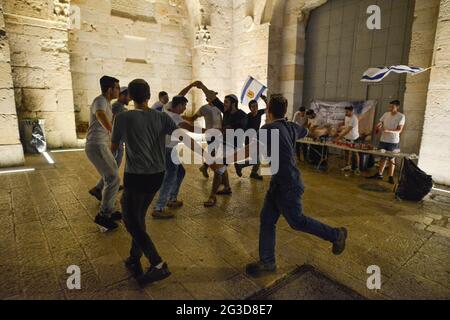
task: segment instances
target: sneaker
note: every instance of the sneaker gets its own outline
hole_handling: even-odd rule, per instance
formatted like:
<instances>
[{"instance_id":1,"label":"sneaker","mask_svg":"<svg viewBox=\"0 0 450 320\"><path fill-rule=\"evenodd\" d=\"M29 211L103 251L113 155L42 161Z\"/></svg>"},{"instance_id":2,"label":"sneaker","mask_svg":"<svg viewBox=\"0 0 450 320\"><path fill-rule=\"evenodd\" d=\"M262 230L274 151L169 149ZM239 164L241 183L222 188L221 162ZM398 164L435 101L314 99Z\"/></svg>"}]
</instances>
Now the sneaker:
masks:
<instances>
[{"instance_id":1,"label":"sneaker","mask_svg":"<svg viewBox=\"0 0 450 320\"><path fill-rule=\"evenodd\" d=\"M367 179L380 180L384 179L383 178L383 175L381 175L378 173L372 176L367 177Z\"/></svg>"},{"instance_id":2,"label":"sneaker","mask_svg":"<svg viewBox=\"0 0 450 320\"><path fill-rule=\"evenodd\" d=\"M117 223L116 223L110 218L105 217L99 214L98 214L95 218L94 222L100 227L100 231L103 232L111 231L117 229L118 227Z\"/></svg>"},{"instance_id":3,"label":"sneaker","mask_svg":"<svg viewBox=\"0 0 450 320\"><path fill-rule=\"evenodd\" d=\"M165 210L157 210L155 209L152 213L152 217L156 219L170 219L174 218L174 214L169 212Z\"/></svg>"},{"instance_id":4,"label":"sneaker","mask_svg":"<svg viewBox=\"0 0 450 320\"><path fill-rule=\"evenodd\" d=\"M242 171L243 168L238 164L235 164L236 175L237 173L238 177L242 177L243 176Z\"/></svg>"},{"instance_id":5,"label":"sneaker","mask_svg":"<svg viewBox=\"0 0 450 320\"><path fill-rule=\"evenodd\" d=\"M102 191L98 189L95 187L90 190L89 189L89 194L96 198L98 201L102 201Z\"/></svg>"},{"instance_id":6,"label":"sneaker","mask_svg":"<svg viewBox=\"0 0 450 320\"><path fill-rule=\"evenodd\" d=\"M202 165L199 169L199 170L203 175L205 178L209 178L208 169L209 168L205 165Z\"/></svg>"},{"instance_id":7,"label":"sneaker","mask_svg":"<svg viewBox=\"0 0 450 320\"><path fill-rule=\"evenodd\" d=\"M166 263L163 263L162 267L160 268L155 267L151 267L146 273L141 276L137 278L139 285L143 286L159 281L163 280L170 276L171 274Z\"/></svg>"},{"instance_id":8,"label":"sneaker","mask_svg":"<svg viewBox=\"0 0 450 320\"><path fill-rule=\"evenodd\" d=\"M111 219L114 221L118 221L122 220L122 213L118 211L111 214Z\"/></svg>"},{"instance_id":9,"label":"sneaker","mask_svg":"<svg viewBox=\"0 0 450 320\"><path fill-rule=\"evenodd\" d=\"M253 262L255 263L251 263L246 266L246 272L249 276L256 277L262 276L262 275L275 272L276 270L276 265L274 264L264 264L261 262Z\"/></svg>"},{"instance_id":10,"label":"sneaker","mask_svg":"<svg viewBox=\"0 0 450 320\"><path fill-rule=\"evenodd\" d=\"M358 176L360 176L361 172L360 173L360 169L357 169L353 171L354 174Z\"/></svg>"},{"instance_id":11,"label":"sneaker","mask_svg":"<svg viewBox=\"0 0 450 320\"><path fill-rule=\"evenodd\" d=\"M395 180L394 177L390 176L388 179L388 182L393 185L395 184Z\"/></svg>"},{"instance_id":12,"label":"sneaker","mask_svg":"<svg viewBox=\"0 0 450 320\"><path fill-rule=\"evenodd\" d=\"M253 179L261 181L263 180L263 177L257 173L252 173L250 176L251 179Z\"/></svg>"},{"instance_id":13,"label":"sneaker","mask_svg":"<svg viewBox=\"0 0 450 320\"><path fill-rule=\"evenodd\" d=\"M346 243L346 241L348 233L346 228L339 228L338 231L339 233L337 239L333 244L332 250L333 254L338 255L342 254L345 249Z\"/></svg>"},{"instance_id":14,"label":"sneaker","mask_svg":"<svg viewBox=\"0 0 450 320\"><path fill-rule=\"evenodd\" d=\"M172 208L181 208L183 205L183 201L173 200L168 202L167 207Z\"/></svg>"},{"instance_id":15,"label":"sneaker","mask_svg":"<svg viewBox=\"0 0 450 320\"><path fill-rule=\"evenodd\" d=\"M125 261L125 266L135 279L143 275L144 274L142 266L139 260L136 260L130 257Z\"/></svg>"},{"instance_id":16,"label":"sneaker","mask_svg":"<svg viewBox=\"0 0 450 320\"><path fill-rule=\"evenodd\" d=\"M352 170L352 166L350 165L348 166L347 166L341 169L341 171L345 172L350 171Z\"/></svg>"}]
</instances>

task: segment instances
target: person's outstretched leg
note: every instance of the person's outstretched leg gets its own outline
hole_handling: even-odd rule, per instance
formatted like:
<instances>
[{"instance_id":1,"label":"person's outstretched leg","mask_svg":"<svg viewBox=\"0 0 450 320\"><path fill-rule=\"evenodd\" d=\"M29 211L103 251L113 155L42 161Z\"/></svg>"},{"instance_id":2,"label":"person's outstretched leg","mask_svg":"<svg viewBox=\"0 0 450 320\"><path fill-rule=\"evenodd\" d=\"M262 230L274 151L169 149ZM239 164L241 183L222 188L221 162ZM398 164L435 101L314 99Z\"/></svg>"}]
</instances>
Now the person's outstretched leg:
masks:
<instances>
[{"instance_id":1,"label":"person's outstretched leg","mask_svg":"<svg viewBox=\"0 0 450 320\"><path fill-rule=\"evenodd\" d=\"M182 204L178 199L178 195L182 184L185 177L186 172L183 166L181 164L177 166L177 171L176 180L170 192L169 199L169 204L170 202L173 206L173 203L178 203L178 202ZM181 205L176 205L179 206Z\"/></svg>"},{"instance_id":2,"label":"person's outstretched leg","mask_svg":"<svg viewBox=\"0 0 450 320\"><path fill-rule=\"evenodd\" d=\"M285 218L290 226L295 230L314 235L333 244L333 253L337 255L342 253L345 248L345 243L347 236L347 232L345 228L334 228L314 219L304 215L301 201L302 191L301 187L291 187L287 188L283 188L279 189L276 195L278 204Z\"/></svg>"},{"instance_id":3,"label":"person's outstretched leg","mask_svg":"<svg viewBox=\"0 0 450 320\"><path fill-rule=\"evenodd\" d=\"M223 180L223 169L219 169L214 171L214 176L212 186L211 193L208 199L204 204L205 207L212 207L216 205L217 199L216 195Z\"/></svg>"},{"instance_id":4,"label":"person's outstretched leg","mask_svg":"<svg viewBox=\"0 0 450 320\"><path fill-rule=\"evenodd\" d=\"M267 272L272 272L276 270L275 246L276 242L276 224L280 216L280 213L276 203L275 192L274 188L272 185L267 193L263 207L261 211L260 218L259 250L260 261L251 263L246 266L246 272L251 276L259 276Z\"/></svg>"},{"instance_id":5,"label":"person's outstretched leg","mask_svg":"<svg viewBox=\"0 0 450 320\"><path fill-rule=\"evenodd\" d=\"M178 165L174 164L171 158L171 149L166 149L166 170L163 182L159 194L159 198L156 204L155 209L151 215L155 218L160 218L164 219L173 218L173 214L165 211L164 210L168 202L171 191L174 187L176 183L177 177L177 173Z\"/></svg>"},{"instance_id":6,"label":"person's outstretched leg","mask_svg":"<svg viewBox=\"0 0 450 320\"><path fill-rule=\"evenodd\" d=\"M224 189L216 192L217 195L231 195L232 193L231 187L230 186L228 170L226 169L222 176L222 182L224 186Z\"/></svg>"}]
</instances>

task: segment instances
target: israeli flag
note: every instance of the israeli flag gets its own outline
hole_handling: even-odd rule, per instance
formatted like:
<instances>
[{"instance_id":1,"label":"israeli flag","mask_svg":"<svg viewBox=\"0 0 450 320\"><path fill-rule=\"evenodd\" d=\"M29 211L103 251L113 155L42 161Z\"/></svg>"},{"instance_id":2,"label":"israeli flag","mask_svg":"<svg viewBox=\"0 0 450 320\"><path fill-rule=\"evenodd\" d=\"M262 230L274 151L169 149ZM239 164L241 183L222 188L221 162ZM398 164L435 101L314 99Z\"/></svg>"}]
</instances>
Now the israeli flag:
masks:
<instances>
[{"instance_id":1,"label":"israeli flag","mask_svg":"<svg viewBox=\"0 0 450 320\"><path fill-rule=\"evenodd\" d=\"M241 102L244 106L248 106L250 101L253 100L258 100L261 96L267 89L267 87L252 77L250 75L244 84L244 85L242 89L241 98Z\"/></svg>"},{"instance_id":2,"label":"israeli flag","mask_svg":"<svg viewBox=\"0 0 450 320\"><path fill-rule=\"evenodd\" d=\"M400 73L408 73L413 75L421 73L427 70L423 68L417 67L413 67L402 65L396 65L398 66L370 68L363 75L361 82L379 82L389 75L391 72Z\"/></svg>"}]
</instances>

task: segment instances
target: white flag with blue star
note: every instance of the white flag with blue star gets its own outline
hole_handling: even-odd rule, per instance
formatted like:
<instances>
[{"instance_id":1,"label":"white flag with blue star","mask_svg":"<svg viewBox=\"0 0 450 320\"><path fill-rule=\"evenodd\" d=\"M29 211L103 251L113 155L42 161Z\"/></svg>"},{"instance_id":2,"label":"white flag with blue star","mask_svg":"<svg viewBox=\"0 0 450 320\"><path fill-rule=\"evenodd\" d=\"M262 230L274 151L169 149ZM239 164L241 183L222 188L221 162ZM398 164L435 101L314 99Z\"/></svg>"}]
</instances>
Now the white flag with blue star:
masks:
<instances>
[{"instance_id":1,"label":"white flag with blue star","mask_svg":"<svg viewBox=\"0 0 450 320\"><path fill-rule=\"evenodd\" d=\"M244 106L248 106L249 102L252 100L258 100L261 96L267 89L267 87L255 79L253 77L249 76L242 89L241 98L241 102Z\"/></svg>"},{"instance_id":2,"label":"white flag with blue star","mask_svg":"<svg viewBox=\"0 0 450 320\"><path fill-rule=\"evenodd\" d=\"M408 73L413 75L421 73L429 69L418 67L413 67L402 65L396 65L398 66L370 68L363 75L361 82L379 82L389 75L391 72L400 73Z\"/></svg>"}]
</instances>

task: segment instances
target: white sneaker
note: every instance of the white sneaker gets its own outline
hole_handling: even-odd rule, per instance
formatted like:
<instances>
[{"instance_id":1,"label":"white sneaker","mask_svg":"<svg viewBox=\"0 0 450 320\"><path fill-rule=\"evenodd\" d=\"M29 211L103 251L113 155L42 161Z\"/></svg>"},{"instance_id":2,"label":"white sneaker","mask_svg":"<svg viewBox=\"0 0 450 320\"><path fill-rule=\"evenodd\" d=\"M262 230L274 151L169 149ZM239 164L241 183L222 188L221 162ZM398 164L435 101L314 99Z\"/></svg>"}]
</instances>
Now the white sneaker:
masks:
<instances>
[{"instance_id":1,"label":"white sneaker","mask_svg":"<svg viewBox=\"0 0 450 320\"><path fill-rule=\"evenodd\" d=\"M351 171L352 170L352 166L350 165L351 166L347 166L341 169L341 171L345 172L346 171Z\"/></svg>"}]
</instances>

